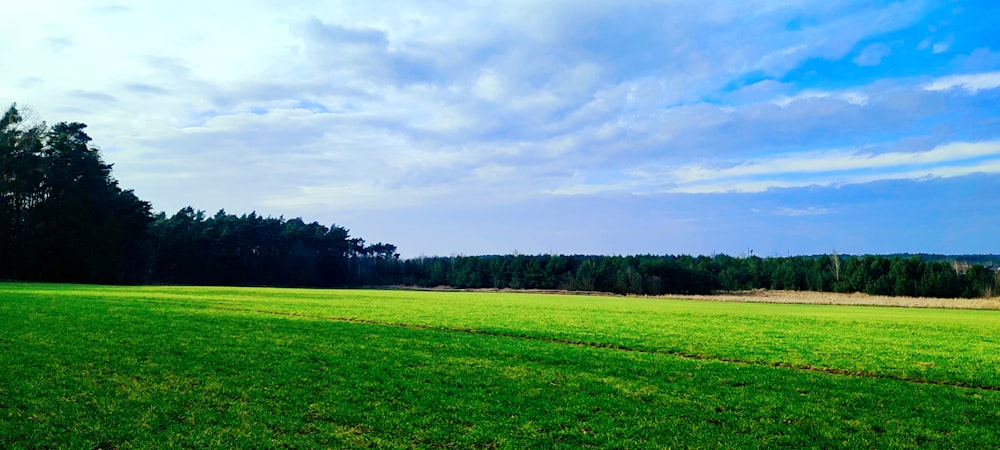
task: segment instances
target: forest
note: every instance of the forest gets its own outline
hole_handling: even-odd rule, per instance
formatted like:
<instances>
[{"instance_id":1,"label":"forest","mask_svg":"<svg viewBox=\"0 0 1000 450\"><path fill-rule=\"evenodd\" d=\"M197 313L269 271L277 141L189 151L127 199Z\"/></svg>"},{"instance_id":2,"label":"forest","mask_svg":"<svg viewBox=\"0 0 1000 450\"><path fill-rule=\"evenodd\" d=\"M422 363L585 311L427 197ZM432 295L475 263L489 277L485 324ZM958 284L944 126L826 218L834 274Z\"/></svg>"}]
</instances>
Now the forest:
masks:
<instances>
[{"instance_id":1,"label":"forest","mask_svg":"<svg viewBox=\"0 0 1000 450\"><path fill-rule=\"evenodd\" d=\"M802 290L935 297L986 297L995 295L998 282L995 257L979 255L951 258L938 255L822 255L766 258L754 257L663 255L612 256L596 255L503 255L401 258L394 245L380 242L369 244L343 227L295 219L262 217L253 212L236 216L222 210L211 216L189 206L167 217L129 190L121 188L81 123L26 123L14 104L0 117L0 279L109 284L160 284L335 287L405 285L426 287L548 289L652 295L757 289Z\"/></svg>"}]
</instances>

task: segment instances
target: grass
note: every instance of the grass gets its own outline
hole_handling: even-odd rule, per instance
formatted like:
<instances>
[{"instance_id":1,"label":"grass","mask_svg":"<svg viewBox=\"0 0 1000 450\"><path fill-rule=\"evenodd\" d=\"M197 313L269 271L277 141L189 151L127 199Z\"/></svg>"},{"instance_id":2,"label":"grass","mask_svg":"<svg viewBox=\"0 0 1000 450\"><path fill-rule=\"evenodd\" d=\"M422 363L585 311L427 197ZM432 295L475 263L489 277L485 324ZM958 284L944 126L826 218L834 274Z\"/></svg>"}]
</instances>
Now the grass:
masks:
<instances>
[{"instance_id":1,"label":"grass","mask_svg":"<svg viewBox=\"0 0 1000 450\"><path fill-rule=\"evenodd\" d=\"M159 287L112 287L0 284L0 403L0 448L358 448L540 448L793 447L945 448L1000 445L1000 343L1000 312L805 305L735 304L656 299L510 294Z\"/></svg>"}]
</instances>

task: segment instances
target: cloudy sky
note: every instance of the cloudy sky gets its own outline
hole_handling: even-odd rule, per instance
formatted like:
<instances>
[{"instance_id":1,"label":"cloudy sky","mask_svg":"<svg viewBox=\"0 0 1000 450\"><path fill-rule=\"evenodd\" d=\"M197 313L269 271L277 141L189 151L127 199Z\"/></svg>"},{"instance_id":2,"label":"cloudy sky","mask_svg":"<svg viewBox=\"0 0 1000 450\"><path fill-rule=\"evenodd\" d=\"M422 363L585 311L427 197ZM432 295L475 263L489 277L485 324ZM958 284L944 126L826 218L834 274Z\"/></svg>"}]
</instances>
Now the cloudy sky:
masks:
<instances>
[{"instance_id":1,"label":"cloudy sky","mask_svg":"<svg viewBox=\"0 0 1000 450\"><path fill-rule=\"evenodd\" d=\"M121 184L169 215L187 205L207 211L248 212L342 225L366 240L395 243L404 256L505 253L693 254L774 255L829 253L1000 253L1000 3L993 1L713 1L341 1L32 1L5 3L0 31L0 105L16 102L38 120L84 122Z\"/></svg>"}]
</instances>

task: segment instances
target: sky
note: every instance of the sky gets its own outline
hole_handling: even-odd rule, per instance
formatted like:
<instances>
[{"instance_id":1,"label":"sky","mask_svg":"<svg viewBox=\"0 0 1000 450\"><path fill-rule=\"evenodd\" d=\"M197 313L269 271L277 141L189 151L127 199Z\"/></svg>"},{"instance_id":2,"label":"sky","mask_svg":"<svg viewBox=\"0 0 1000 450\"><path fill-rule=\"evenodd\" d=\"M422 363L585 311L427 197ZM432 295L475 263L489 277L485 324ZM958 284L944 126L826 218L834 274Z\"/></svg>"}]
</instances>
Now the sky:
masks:
<instances>
[{"instance_id":1,"label":"sky","mask_svg":"<svg viewBox=\"0 0 1000 450\"><path fill-rule=\"evenodd\" d=\"M0 107L16 102L33 120L83 122L120 184L168 215L188 205L212 215L220 209L340 225L369 242L395 243L403 257L496 254L716 254L772 256L836 253L1000 253L1000 12L1000 2L931 0L899 2L806 0L588 1L569 0L445 1L109 1L35 0L5 4L0 32Z\"/></svg>"}]
</instances>

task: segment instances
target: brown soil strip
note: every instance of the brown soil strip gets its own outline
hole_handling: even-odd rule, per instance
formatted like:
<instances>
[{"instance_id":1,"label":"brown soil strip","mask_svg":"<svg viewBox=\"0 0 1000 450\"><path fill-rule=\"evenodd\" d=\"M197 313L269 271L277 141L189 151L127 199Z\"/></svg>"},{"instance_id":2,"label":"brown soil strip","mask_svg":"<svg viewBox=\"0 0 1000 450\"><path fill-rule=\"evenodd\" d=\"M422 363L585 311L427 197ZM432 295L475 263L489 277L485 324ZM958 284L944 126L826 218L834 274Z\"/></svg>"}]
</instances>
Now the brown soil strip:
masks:
<instances>
[{"instance_id":1,"label":"brown soil strip","mask_svg":"<svg viewBox=\"0 0 1000 450\"><path fill-rule=\"evenodd\" d=\"M644 298L684 299L708 301L766 303L821 304L832 305L909 307L914 308L968 309L1000 310L1000 297L971 299L957 298L940 298L879 296L860 293L841 293L806 291L793 291L758 289L745 291L722 291L714 294L702 295L669 294L657 296L634 296ZM620 295L606 292L530 289L494 289L490 288L462 289L443 286L428 288L405 286L380 286L376 289L387 289L444 292L482 292L571 295L596 296L608 296L615 297Z\"/></svg>"},{"instance_id":2,"label":"brown soil strip","mask_svg":"<svg viewBox=\"0 0 1000 450\"><path fill-rule=\"evenodd\" d=\"M843 293L832 293L805 291L789 291L753 290L747 291L718 293L714 295L674 295L669 298L678 298L708 301L765 303L842 305L853 306L879 306L921 308L963 309L1000 310L1000 298L961 299L877 296L860 293L847 294Z\"/></svg>"},{"instance_id":3,"label":"brown soil strip","mask_svg":"<svg viewBox=\"0 0 1000 450\"><path fill-rule=\"evenodd\" d=\"M358 318L322 316L290 312L208 306L207 309L307 318L338 322L357 323L370 325L449 332L537 341L584 347L597 348L647 354L662 354L684 359L693 360L722 362L747 366L768 367L852 377L893 380L924 385L946 386L987 391L1000 391L1000 386L984 385L947 381L920 379L862 371L853 371L834 368L805 365L797 365L780 362L753 361L693 354L677 351L644 349L604 343L579 341L548 337L515 334L491 331L431 326L419 324L405 324Z\"/></svg>"}]
</instances>

